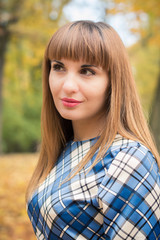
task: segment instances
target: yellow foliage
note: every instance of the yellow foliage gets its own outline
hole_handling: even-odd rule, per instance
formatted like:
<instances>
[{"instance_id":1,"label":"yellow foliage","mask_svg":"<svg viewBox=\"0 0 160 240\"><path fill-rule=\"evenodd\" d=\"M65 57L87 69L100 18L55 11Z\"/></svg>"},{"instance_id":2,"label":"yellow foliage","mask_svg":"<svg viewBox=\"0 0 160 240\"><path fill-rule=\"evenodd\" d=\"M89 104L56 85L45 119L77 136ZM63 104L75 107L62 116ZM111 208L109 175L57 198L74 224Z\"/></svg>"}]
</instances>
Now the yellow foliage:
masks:
<instances>
[{"instance_id":1,"label":"yellow foliage","mask_svg":"<svg viewBox=\"0 0 160 240\"><path fill-rule=\"evenodd\" d=\"M1 201L0 208L0 240L35 240L36 238L33 232L33 230L26 211L25 197L25 193L27 185L32 173L38 158L38 154L11 154L9 155L5 155L0 158L0 174L1 178L0 199L0 203Z\"/></svg>"},{"instance_id":2,"label":"yellow foliage","mask_svg":"<svg viewBox=\"0 0 160 240\"><path fill-rule=\"evenodd\" d=\"M157 47L152 45L150 46L144 46L142 47L140 43L139 45L137 42L137 44L131 47L128 50L131 60L133 71L137 86L138 91L140 95L142 104L145 112L146 117L149 119L150 112L153 101L156 88L158 82L159 66L159 58L158 49Z\"/></svg>"},{"instance_id":3,"label":"yellow foliage","mask_svg":"<svg viewBox=\"0 0 160 240\"><path fill-rule=\"evenodd\" d=\"M140 34L142 39L147 37L149 41L147 42L150 44L154 43L152 44L159 46L160 46L160 40L159 42L160 34L160 1L158 0L151 0L153 1L147 0L137 0L139 1L131 0L113 0L113 7L110 9L106 11L110 13L110 14L114 14L121 13L127 14L131 13L134 14L136 19L139 23L139 27L137 27L137 30ZM146 14L147 17L144 21L143 16L141 19L142 14ZM136 32L135 29L131 29L131 31ZM149 34L149 39L148 37Z\"/></svg>"}]
</instances>

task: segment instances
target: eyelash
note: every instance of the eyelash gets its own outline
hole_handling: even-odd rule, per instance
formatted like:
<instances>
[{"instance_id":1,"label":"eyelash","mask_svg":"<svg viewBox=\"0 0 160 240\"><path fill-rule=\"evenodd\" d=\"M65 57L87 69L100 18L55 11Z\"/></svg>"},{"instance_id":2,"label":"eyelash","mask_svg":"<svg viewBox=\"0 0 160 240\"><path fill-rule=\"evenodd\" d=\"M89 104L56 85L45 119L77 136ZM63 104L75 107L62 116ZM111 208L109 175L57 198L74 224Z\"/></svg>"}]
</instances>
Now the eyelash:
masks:
<instances>
[{"instance_id":1,"label":"eyelash","mask_svg":"<svg viewBox=\"0 0 160 240\"><path fill-rule=\"evenodd\" d=\"M64 67L59 64L54 64L53 66L53 70L56 71L62 71L63 68L64 70Z\"/></svg>"},{"instance_id":2,"label":"eyelash","mask_svg":"<svg viewBox=\"0 0 160 240\"><path fill-rule=\"evenodd\" d=\"M84 74L88 72L90 73L89 75L91 74L91 75L95 75L96 74L95 71L89 68L84 68L80 70L80 72L81 74L88 75L88 74ZM84 73L84 72L86 72Z\"/></svg>"},{"instance_id":3,"label":"eyelash","mask_svg":"<svg viewBox=\"0 0 160 240\"><path fill-rule=\"evenodd\" d=\"M95 75L97 73L95 71L89 68L83 68L80 70L80 74L89 75L84 73L87 73L87 71L90 72L91 75ZM60 72L65 70L65 68L59 64L54 64L53 66L53 70L56 71Z\"/></svg>"}]
</instances>

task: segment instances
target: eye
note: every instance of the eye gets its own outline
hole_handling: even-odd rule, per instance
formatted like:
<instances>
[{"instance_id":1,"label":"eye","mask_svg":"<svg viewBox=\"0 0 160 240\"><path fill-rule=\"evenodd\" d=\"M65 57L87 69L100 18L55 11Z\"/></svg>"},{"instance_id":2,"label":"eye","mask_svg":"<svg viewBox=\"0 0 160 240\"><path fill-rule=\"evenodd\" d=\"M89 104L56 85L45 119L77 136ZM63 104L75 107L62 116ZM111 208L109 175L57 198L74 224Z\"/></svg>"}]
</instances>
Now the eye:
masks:
<instances>
[{"instance_id":1,"label":"eye","mask_svg":"<svg viewBox=\"0 0 160 240\"><path fill-rule=\"evenodd\" d=\"M65 70L63 66L61 64L57 64L57 63L53 65L53 70L56 71L60 72Z\"/></svg>"},{"instance_id":2,"label":"eye","mask_svg":"<svg viewBox=\"0 0 160 240\"><path fill-rule=\"evenodd\" d=\"M93 70L88 68L82 68L80 71L80 73L87 76L91 76L96 74L97 73Z\"/></svg>"}]
</instances>

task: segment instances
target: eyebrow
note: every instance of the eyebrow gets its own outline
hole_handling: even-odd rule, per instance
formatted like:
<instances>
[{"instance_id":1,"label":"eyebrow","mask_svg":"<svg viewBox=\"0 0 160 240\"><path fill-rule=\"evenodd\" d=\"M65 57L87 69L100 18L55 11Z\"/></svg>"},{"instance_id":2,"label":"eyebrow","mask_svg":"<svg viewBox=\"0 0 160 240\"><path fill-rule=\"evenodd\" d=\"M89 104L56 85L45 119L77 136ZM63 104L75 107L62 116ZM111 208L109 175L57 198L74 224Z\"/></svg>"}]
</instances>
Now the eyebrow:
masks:
<instances>
[{"instance_id":1,"label":"eyebrow","mask_svg":"<svg viewBox=\"0 0 160 240\"><path fill-rule=\"evenodd\" d=\"M84 64L80 66L82 67L81 68L95 67L98 68L98 66L90 64ZM62 61L55 60L50 61L52 62L56 62L61 65L64 66L64 63L60 62Z\"/></svg>"},{"instance_id":2,"label":"eyebrow","mask_svg":"<svg viewBox=\"0 0 160 240\"><path fill-rule=\"evenodd\" d=\"M57 60L53 60L50 62L56 62L61 65L63 66L65 65L61 62Z\"/></svg>"},{"instance_id":3,"label":"eyebrow","mask_svg":"<svg viewBox=\"0 0 160 240\"><path fill-rule=\"evenodd\" d=\"M85 64L81 66L81 68L94 67L99 68L95 65Z\"/></svg>"}]
</instances>

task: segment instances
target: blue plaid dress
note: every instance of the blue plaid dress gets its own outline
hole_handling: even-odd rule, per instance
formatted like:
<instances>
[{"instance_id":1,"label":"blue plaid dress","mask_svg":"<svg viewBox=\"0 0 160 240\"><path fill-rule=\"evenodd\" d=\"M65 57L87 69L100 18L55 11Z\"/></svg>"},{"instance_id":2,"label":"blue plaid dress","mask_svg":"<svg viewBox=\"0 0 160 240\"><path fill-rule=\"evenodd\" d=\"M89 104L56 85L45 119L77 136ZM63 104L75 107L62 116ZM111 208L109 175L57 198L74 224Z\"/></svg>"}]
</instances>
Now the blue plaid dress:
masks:
<instances>
[{"instance_id":1,"label":"blue plaid dress","mask_svg":"<svg viewBox=\"0 0 160 240\"><path fill-rule=\"evenodd\" d=\"M138 142L122 138L120 135L117 135L113 143L106 153L103 159L96 164L89 173L88 170L96 156L97 152L85 167L75 177L61 185L60 184L68 175L74 167L78 165L81 160L89 150L96 140L96 139L75 142L69 141L64 151L59 158L56 165L49 174L45 180L34 193L28 203L27 207L28 214L33 226L37 239L42 240L46 239L55 240L61 239L66 240L74 240L72 239L83 240L89 239L96 240L132 240L130 239L141 240L147 239L154 240L160 240L160 176L157 164L151 152L144 146Z\"/></svg>"}]
</instances>

